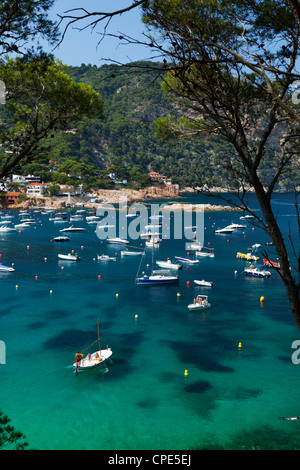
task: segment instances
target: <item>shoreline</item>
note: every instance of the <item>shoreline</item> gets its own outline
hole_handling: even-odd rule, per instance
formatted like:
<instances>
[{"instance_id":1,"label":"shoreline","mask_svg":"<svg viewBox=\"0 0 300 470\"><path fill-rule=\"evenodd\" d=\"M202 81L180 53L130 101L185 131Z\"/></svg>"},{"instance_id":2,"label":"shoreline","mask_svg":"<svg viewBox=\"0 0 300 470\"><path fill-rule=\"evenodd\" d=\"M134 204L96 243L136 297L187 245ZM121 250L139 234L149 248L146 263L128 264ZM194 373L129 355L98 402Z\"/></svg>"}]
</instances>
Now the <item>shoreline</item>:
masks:
<instances>
[{"instance_id":1,"label":"shoreline","mask_svg":"<svg viewBox=\"0 0 300 470\"><path fill-rule=\"evenodd\" d=\"M126 189L114 190L98 190L96 194L100 202L93 202L85 197L72 197L68 198L67 196L55 197L33 196L18 204L12 205L2 209L22 210L27 209L35 210L42 209L51 209L55 210L60 209L84 207L86 209L95 210L113 206L120 205L119 210L127 210L129 204L142 203L146 204L159 199L167 199L170 201L162 203L166 206L161 208L162 211L241 211L240 208L222 204L218 205L214 204L193 204L177 201L183 197L178 190L173 195L173 191L166 191L162 188L151 187L144 190L130 190Z\"/></svg>"}]
</instances>

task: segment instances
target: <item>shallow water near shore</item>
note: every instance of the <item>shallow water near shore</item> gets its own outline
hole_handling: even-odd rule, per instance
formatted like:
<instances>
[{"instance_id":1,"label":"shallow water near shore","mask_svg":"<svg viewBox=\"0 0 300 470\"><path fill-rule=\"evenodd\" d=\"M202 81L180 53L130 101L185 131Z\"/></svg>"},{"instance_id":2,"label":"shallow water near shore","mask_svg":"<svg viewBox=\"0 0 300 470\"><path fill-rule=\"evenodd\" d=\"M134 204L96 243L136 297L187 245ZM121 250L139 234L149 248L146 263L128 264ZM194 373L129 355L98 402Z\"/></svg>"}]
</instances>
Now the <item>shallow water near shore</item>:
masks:
<instances>
[{"instance_id":1,"label":"shallow water near shore","mask_svg":"<svg viewBox=\"0 0 300 470\"><path fill-rule=\"evenodd\" d=\"M47 215L30 211L37 224L19 233L0 234L1 263L8 265L14 262L15 272L1 274L0 338L6 344L6 364L0 364L0 408L11 418L13 427L25 433L31 449L48 450L74 449L141 450L241 449L299 449L300 421L283 421L279 417L300 415L298 378L300 367L292 363L292 343L299 338L283 285L277 273L273 271L269 280L244 277L243 270L249 263L236 258L236 251L246 252L254 243L261 243L261 249L269 248L270 258L276 260L274 248L264 246L268 239L265 233L247 223L247 227L230 235L216 235L214 230L234 222L241 223L239 212L205 212L205 245L215 249L215 258L198 258L200 263L181 269L178 285L143 287L134 284L141 257L120 257L120 246L110 246L95 235L95 226L77 222L73 225L86 227L85 232L67 234L71 240L67 244L57 244L51 241L65 225L54 224ZM102 368L76 375L72 367L75 352L82 350L97 339L97 319L100 323L102 348L109 344L113 351L112 361ZM292 194L278 194L274 199L285 238L296 226ZM185 255L185 240L165 239L155 253L155 258L160 260ZM202 313L190 313L187 308L197 293L208 294L212 307ZM57 254L76 251L82 259L78 262L58 261ZM209 203L208 199L195 194L182 197L182 203ZM97 254L103 253L118 257L114 262L97 262ZM194 279L214 281L214 288L196 287ZM151 264L151 250L147 249L142 263ZM11 211L15 224L19 219L17 211ZM130 243L140 248L141 239ZM255 197L250 195L256 208Z\"/></svg>"}]
</instances>

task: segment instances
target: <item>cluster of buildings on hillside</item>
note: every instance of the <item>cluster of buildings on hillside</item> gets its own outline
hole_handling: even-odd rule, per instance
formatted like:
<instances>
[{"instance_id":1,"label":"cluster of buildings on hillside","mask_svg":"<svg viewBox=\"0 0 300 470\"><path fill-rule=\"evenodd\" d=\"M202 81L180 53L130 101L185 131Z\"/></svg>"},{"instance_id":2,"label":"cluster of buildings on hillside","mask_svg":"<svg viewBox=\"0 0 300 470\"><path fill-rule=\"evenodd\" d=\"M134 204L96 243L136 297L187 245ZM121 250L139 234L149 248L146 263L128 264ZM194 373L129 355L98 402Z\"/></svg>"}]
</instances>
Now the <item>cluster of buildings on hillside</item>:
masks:
<instances>
[{"instance_id":1,"label":"cluster of buildings on hillside","mask_svg":"<svg viewBox=\"0 0 300 470\"><path fill-rule=\"evenodd\" d=\"M76 186L72 186L64 184L50 183L46 183L42 182L40 177L32 175L25 176L21 175L13 174L11 178L4 181L0 182L0 190L4 196L6 204L11 205L16 204L19 200L20 195L23 194L29 197L41 197L49 194L49 188L54 184L59 187L57 194L59 196L66 196L79 197L84 196L83 184ZM153 182L162 182L167 185L172 185L171 179L156 172L150 172L148 174ZM123 185L127 183L127 181L123 181Z\"/></svg>"},{"instance_id":2,"label":"cluster of buildings on hillside","mask_svg":"<svg viewBox=\"0 0 300 470\"><path fill-rule=\"evenodd\" d=\"M58 196L81 196L84 194L83 185L73 186L63 184L47 183L42 182L39 177L32 175L23 176L14 174L11 179L7 179L1 182L0 187L1 192L4 193L5 201L8 205L11 205L17 203L21 194L23 194L29 197L39 197L47 195L49 192L49 187L54 184L59 187ZM12 182L15 186L11 186Z\"/></svg>"}]
</instances>

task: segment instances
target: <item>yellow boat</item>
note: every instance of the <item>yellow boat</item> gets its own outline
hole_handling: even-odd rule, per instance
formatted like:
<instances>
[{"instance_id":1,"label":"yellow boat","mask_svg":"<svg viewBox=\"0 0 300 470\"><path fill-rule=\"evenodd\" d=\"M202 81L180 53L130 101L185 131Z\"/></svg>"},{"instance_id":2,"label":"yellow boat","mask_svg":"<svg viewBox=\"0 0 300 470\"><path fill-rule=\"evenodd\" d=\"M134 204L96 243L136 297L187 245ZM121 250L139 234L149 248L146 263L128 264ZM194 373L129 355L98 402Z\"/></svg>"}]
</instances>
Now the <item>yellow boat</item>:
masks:
<instances>
[{"instance_id":1,"label":"yellow boat","mask_svg":"<svg viewBox=\"0 0 300 470\"><path fill-rule=\"evenodd\" d=\"M246 254L239 252L238 251L236 257L239 259L244 259L250 261L255 261L259 260L259 257L255 256L250 253L246 253Z\"/></svg>"}]
</instances>

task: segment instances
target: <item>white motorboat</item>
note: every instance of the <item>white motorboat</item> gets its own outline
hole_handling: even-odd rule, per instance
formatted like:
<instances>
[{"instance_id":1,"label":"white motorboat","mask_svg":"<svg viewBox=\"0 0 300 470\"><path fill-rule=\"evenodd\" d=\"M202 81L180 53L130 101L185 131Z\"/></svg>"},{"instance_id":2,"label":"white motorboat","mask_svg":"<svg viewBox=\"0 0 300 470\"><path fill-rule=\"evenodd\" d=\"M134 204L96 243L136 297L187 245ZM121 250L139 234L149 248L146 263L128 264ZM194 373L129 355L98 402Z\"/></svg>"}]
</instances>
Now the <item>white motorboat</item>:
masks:
<instances>
[{"instance_id":1,"label":"white motorboat","mask_svg":"<svg viewBox=\"0 0 300 470\"><path fill-rule=\"evenodd\" d=\"M6 233L7 232L14 232L17 230L13 227L7 226L0 226L0 232Z\"/></svg>"},{"instance_id":2,"label":"white motorboat","mask_svg":"<svg viewBox=\"0 0 300 470\"><path fill-rule=\"evenodd\" d=\"M199 260L197 260L194 258L187 256L185 257L175 256L175 259L177 259L182 262L189 264L194 264L199 263Z\"/></svg>"},{"instance_id":3,"label":"white motorboat","mask_svg":"<svg viewBox=\"0 0 300 470\"><path fill-rule=\"evenodd\" d=\"M74 261L79 261L81 258L76 254L72 254L70 253L66 255L64 254L58 254L58 258L60 259Z\"/></svg>"},{"instance_id":4,"label":"white motorboat","mask_svg":"<svg viewBox=\"0 0 300 470\"><path fill-rule=\"evenodd\" d=\"M211 305L208 301L208 296L206 295L200 294L195 298L193 303L188 305L188 309L191 311L197 310L195 311L204 310L205 310L211 307Z\"/></svg>"},{"instance_id":5,"label":"white motorboat","mask_svg":"<svg viewBox=\"0 0 300 470\"><path fill-rule=\"evenodd\" d=\"M251 265L250 267L244 269L244 274L248 276L256 277L261 278L268 278L271 276L271 272L264 269L263 268L262 266L255 266Z\"/></svg>"},{"instance_id":6,"label":"white motorboat","mask_svg":"<svg viewBox=\"0 0 300 470\"><path fill-rule=\"evenodd\" d=\"M32 224L36 224L36 220L31 218L26 218L28 219L24 218L26 219L21 219L20 221L21 223Z\"/></svg>"},{"instance_id":7,"label":"white motorboat","mask_svg":"<svg viewBox=\"0 0 300 470\"><path fill-rule=\"evenodd\" d=\"M182 269L183 266L181 264L177 263L172 263L170 259L165 260L167 261L156 261L156 264L161 267L164 268L178 270Z\"/></svg>"},{"instance_id":8,"label":"white motorboat","mask_svg":"<svg viewBox=\"0 0 300 470\"><path fill-rule=\"evenodd\" d=\"M235 223L233 223L224 228L231 229L243 229L247 227L244 225L239 224Z\"/></svg>"},{"instance_id":9,"label":"white motorboat","mask_svg":"<svg viewBox=\"0 0 300 470\"><path fill-rule=\"evenodd\" d=\"M109 243L116 244L128 244L129 242L127 240L119 238L120 237L115 237L117 238L108 238L105 240Z\"/></svg>"},{"instance_id":10,"label":"white motorboat","mask_svg":"<svg viewBox=\"0 0 300 470\"><path fill-rule=\"evenodd\" d=\"M60 230L60 232L81 232L87 230L84 228L71 226Z\"/></svg>"},{"instance_id":11,"label":"white motorboat","mask_svg":"<svg viewBox=\"0 0 300 470\"><path fill-rule=\"evenodd\" d=\"M103 254L101 255L97 255L97 259L101 261L116 261L116 257L111 257L108 255Z\"/></svg>"},{"instance_id":12,"label":"white motorboat","mask_svg":"<svg viewBox=\"0 0 300 470\"><path fill-rule=\"evenodd\" d=\"M53 240L56 242L63 242L70 241L70 238L69 238L65 236L57 236L59 237L55 237Z\"/></svg>"},{"instance_id":13,"label":"white motorboat","mask_svg":"<svg viewBox=\"0 0 300 470\"><path fill-rule=\"evenodd\" d=\"M229 234L233 232L234 232L235 229L233 228L227 227L223 227L225 228L215 230L214 232L217 233L225 234Z\"/></svg>"},{"instance_id":14,"label":"white motorboat","mask_svg":"<svg viewBox=\"0 0 300 470\"><path fill-rule=\"evenodd\" d=\"M246 216L241 216L240 219L242 220L246 219L247 220L253 219L255 217L251 215L244 215Z\"/></svg>"},{"instance_id":15,"label":"white motorboat","mask_svg":"<svg viewBox=\"0 0 300 470\"><path fill-rule=\"evenodd\" d=\"M19 223L21 224L17 224L13 227L18 228L26 228L31 227L32 224L24 223Z\"/></svg>"},{"instance_id":16,"label":"white motorboat","mask_svg":"<svg viewBox=\"0 0 300 470\"><path fill-rule=\"evenodd\" d=\"M200 280L194 280L194 283L197 285L207 287L213 287L214 283L210 281Z\"/></svg>"},{"instance_id":17,"label":"white motorboat","mask_svg":"<svg viewBox=\"0 0 300 470\"><path fill-rule=\"evenodd\" d=\"M0 272L11 272L15 271L15 269L11 267L0 264Z\"/></svg>"},{"instance_id":18,"label":"white motorboat","mask_svg":"<svg viewBox=\"0 0 300 470\"><path fill-rule=\"evenodd\" d=\"M136 256L143 255L144 253L144 251L130 251L126 249L127 250L121 250L121 256Z\"/></svg>"},{"instance_id":19,"label":"white motorboat","mask_svg":"<svg viewBox=\"0 0 300 470\"><path fill-rule=\"evenodd\" d=\"M154 222L149 224L148 224L144 226L145 231L146 230L150 230L152 232L153 229L161 228L162 224L161 222Z\"/></svg>"},{"instance_id":20,"label":"white motorboat","mask_svg":"<svg viewBox=\"0 0 300 470\"><path fill-rule=\"evenodd\" d=\"M203 247L202 246L201 250L195 252L196 257L197 256L204 257L209 257L213 258L215 257L214 250L213 248Z\"/></svg>"},{"instance_id":21,"label":"white motorboat","mask_svg":"<svg viewBox=\"0 0 300 470\"><path fill-rule=\"evenodd\" d=\"M87 354L87 356L83 359L83 354L79 352L75 354L76 361L73 365L77 373L79 371L83 371L92 370L102 366L105 362L109 360L113 353L112 352L111 348L107 347L106 349L102 349L100 340L101 340L99 329L99 321L98 324L98 338L96 341L82 351L87 350L93 346L97 341L99 345L99 349L91 354Z\"/></svg>"}]
</instances>

